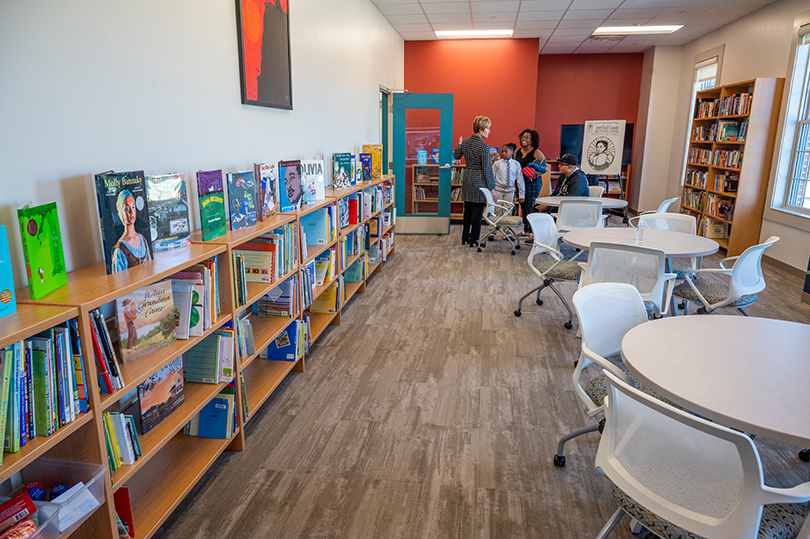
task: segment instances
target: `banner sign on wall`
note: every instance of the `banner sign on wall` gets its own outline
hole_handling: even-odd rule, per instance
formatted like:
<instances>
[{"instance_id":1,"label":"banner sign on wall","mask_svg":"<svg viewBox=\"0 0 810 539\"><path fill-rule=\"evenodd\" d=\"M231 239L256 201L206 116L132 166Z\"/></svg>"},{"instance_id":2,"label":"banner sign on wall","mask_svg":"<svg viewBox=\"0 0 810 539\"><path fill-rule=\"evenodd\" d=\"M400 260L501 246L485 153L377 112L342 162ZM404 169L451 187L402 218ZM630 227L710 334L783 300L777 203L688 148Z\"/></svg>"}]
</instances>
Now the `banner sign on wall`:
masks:
<instances>
[{"instance_id":1,"label":"banner sign on wall","mask_svg":"<svg viewBox=\"0 0 810 539\"><path fill-rule=\"evenodd\" d=\"M621 174L621 160L624 143L624 137L626 120L608 120L606 121L586 121L584 130L583 143L583 151L581 168L586 174L601 175Z\"/></svg>"}]
</instances>

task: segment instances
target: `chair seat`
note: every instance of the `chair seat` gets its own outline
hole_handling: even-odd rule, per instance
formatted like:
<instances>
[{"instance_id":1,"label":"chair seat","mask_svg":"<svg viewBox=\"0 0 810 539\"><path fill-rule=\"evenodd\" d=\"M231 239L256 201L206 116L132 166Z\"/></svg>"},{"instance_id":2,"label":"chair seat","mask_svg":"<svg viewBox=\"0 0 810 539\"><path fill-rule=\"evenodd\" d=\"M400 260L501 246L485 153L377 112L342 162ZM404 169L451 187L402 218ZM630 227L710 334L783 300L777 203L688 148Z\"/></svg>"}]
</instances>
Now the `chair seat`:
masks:
<instances>
[{"instance_id":1,"label":"chair seat","mask_svg":"<svg viewBox=\"0 0 810 539\"><path fill-rule=\"evenodd\" d=\"M729 286L724 283L702 279L694 279L693 282L697 288L707 301L712 305L723 301L729 297ZM700 299L687 282L677 285L673 290L673 296L681 298L690 301L700 302ZM755 302L757 298L756 294L743 295L738 301L730 303L727 307L744 307Z\"/></svg>"},{"instance_id":2,"label":"chair seat","mask_svg":"<svg viewBox=\"0 0 810 539\"><path fill-rule=\"evenodd\" d=\"M607 394L607 382L603 373L590 381L584 389L585 393L590 397L593 402L599 406L602 406L604 399ZM628 375L636 389L680 410L685 410L682 407L659 395L639 382L637 378L630 371L625 368L624 372Z\"/></svg>"},{"instance_id":3,"label":"chair seat","mask_svg":"<svg viewBox=\"0 0 810 539\"><path fill-rule=\"evenodd\" d=\"M548 257L533 261L534 265L538 270L549 278L556 279L574 281L579 281L580 275L582 270L577 261L562 261L548 273L546 273L557 261Z\"/></svg>"},{"instance_id":4,"label":"chair seat","mask_svg":"<svg viewBox=\"0 0 810 539\"><path fill-rule=\"evenodd\" d=\"M769 504L763 506L763 513L758 533L758 539L790 539L795 538L808 514L807 504ZM699 539L700 537L677 526L647 510L619 488L614 486L613 495L620 507L628 514L639 522L646 528L661 537L668 539Z\"/></svg>"},{"instance_id":5,"label":"chair seat","mask_svg":"<svg viewBox=\"0 0 810 539\"><path fill-rule=\"evenodd\" d=\"M693 270L690 259L671 259L671 272L675 274L677 280L682 280L686 279L685 274L689 271Z\"/></svg>"},{"instance_id":6,"label":"chair seat","mask_svg":"<svg viewBox=\"0 0 810 539\"><path fill-rule=\"evenodd\" d=\"M522 218L518 216L507 216L500 219L497 224L499 226L516 226L522 223Z\"/></svg>"},{"instance_id":7,"label":"chair seat","mask_svg":"<svg viewBox=\"0 0 810 539\"><path fill-rule=\"evenodd\" d=\"M651 301L644 301L645 310L646 310L648 317L652 315L654 313L655 309L655 302Z\"/></svg>"}]
</instances>

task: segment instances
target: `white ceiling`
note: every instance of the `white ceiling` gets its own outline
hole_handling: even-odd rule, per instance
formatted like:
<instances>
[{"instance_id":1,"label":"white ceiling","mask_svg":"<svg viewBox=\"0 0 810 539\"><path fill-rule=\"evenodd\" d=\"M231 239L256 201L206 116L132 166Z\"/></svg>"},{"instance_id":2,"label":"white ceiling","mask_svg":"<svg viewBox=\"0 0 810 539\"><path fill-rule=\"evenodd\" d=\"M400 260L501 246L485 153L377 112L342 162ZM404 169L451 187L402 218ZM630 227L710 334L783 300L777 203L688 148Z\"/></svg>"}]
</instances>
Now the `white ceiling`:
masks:
<instances>
[{"instance_id":1,"label":"white ceiling","mask_svg":"<svg viewBox=\"0 0 810 539\"><path fill-rule=\"evenodd\" d=\"M371 0L406 41L435 40L434 30L514 29L514 38L540 38L540 53L548 54L641 52L654 45L682 45L755 11L776 0ZM598 26L669 25L680 24L684 27L670 35L650 35L628 36L619 41L598 42L587 39Z\"/></svg>"}]
</instances>

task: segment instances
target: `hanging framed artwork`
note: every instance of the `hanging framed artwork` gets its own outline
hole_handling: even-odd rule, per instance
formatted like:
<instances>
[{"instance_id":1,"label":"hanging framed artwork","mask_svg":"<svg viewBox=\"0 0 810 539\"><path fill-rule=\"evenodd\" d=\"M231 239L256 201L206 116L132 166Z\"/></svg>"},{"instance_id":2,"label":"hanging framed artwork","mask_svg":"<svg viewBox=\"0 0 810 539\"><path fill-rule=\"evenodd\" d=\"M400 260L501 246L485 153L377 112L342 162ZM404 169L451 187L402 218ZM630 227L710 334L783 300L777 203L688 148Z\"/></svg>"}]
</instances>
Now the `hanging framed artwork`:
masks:
<instances>
[{"instance_id":1,"label":"hanging framed artwork","mask_svg":"<svg viewBox=\"0 0 810 539\"><path fill-rule=\"evenodd\" d=\"M236 0L239 59L240 65L241 99L243 104L253 105L292 110L291 59L289 33L289 0Z\"/></svg>"}]
</instances>

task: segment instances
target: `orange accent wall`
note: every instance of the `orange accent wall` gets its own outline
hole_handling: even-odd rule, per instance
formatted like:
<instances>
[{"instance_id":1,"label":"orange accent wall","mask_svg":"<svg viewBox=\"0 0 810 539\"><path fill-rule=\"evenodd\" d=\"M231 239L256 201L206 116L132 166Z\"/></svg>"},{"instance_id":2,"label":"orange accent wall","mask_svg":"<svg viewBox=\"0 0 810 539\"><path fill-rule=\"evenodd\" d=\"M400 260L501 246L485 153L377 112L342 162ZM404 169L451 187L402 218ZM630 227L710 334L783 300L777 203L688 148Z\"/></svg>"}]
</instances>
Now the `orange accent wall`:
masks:
<instances>
[{"instance_id":1,"label":"orange accent wall","mask_svg":"<svg viewBox=\"0 0 810 539\"><path fill-rule=\"evenodd\" d=\"M536 118L534 124L540 136L540 149L549 159L558 157L560 145L560 126L566 124L581 124L588 120L625 120L629 123L637 124L643 61L643 54L596 54L538 55Z\"/></svg>"},{"instance_id":2,"label":"orange accent wall","mask_svg":"<svg viewBox=\"0 0 810 539\"><path fill-rule=\"evenodd\" d=\"M491 146L499 146L507 142L517 143L520 131L534 124L536 116L539 39L512 39L508 40L466 40L404 41L404 82L406 90L416 93L454 93L453 143L457 143L459 136L468 137L472 134L472 123L475 116L484 115L492 120L492 128L487 143Z\"/></svg>"}]
</instances>

